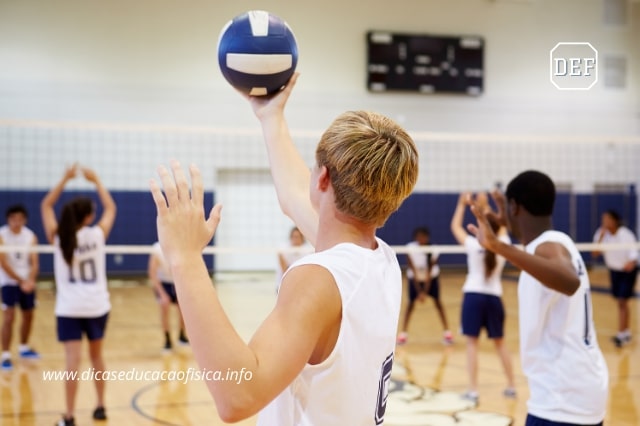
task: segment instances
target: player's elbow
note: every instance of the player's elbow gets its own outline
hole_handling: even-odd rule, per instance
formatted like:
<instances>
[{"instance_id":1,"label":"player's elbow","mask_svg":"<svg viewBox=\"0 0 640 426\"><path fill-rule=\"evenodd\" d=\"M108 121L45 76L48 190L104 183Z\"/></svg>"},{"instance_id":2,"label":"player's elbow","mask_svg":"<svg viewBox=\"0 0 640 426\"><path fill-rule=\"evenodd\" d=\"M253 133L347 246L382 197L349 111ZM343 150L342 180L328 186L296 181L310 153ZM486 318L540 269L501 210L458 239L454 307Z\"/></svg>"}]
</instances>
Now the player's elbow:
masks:
<instances>
[{"instance_id":1,"label":"player's elbow","mask_svg":"<svg viewBox=\"0 0 640 426\"><path fill-rule=\"evenodd\" d=\"M235 423L246 419L256 414L261 407L256 406L257 401L249 395L244 393L235 395L227 394L221 399L216 399L216 405L219 417L224 423Z\"/></svg>"},{"instance_id":2,"label":"player's elbow","mask_svg":"<svg viewBox=\"0 0 640 426\"><path fill-rule=\"evenodd\" d=\"M562 287L561 292L568 296L573 296L579 288L580 286L580 280L576 277L575 279L571 279L566 281Z\"/></svg>"}]
</instances>

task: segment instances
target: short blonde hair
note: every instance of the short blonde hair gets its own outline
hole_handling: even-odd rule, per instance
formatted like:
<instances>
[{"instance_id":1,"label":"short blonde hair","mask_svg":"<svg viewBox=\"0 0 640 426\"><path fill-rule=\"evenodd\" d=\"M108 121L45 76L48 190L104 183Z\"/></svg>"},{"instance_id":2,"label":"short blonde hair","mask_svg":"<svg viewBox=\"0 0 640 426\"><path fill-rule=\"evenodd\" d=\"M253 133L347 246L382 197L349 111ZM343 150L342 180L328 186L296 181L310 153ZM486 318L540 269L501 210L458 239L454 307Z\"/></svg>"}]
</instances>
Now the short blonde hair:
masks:
<instances>
[{"instance_id":1,"label":"short blonde hair","mask_svg":"<svg viewBox=\"0 0 640 426\"><path fill-rule=\"evenodd\" d=\"M338 116L323 135L316 149L316 160L319 167L326 166L334 190L336 207L339 211L367 224L382 226L390 215L397 210L405 198L413 191L418 175L418 154L413 140L404 129L392 120L380 114L364 111L349 111Z\"/></svg>"}]
</instances>

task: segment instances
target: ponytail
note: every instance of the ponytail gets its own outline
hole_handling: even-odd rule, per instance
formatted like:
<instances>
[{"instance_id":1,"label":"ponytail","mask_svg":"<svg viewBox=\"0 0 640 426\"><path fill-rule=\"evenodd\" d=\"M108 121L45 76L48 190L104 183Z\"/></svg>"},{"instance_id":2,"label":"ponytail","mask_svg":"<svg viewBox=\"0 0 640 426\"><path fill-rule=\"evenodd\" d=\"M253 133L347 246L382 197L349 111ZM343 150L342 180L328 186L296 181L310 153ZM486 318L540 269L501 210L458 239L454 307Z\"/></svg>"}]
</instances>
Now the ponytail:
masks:
<instances>
[{"instance_id":1,"label":"ponytail","mask_svg":"<svg viewBox=\"0 0 640 426\"><path fill-rule=\"evenodd\" d=\"M64 259L69 266L72 264L74 252L77 247L77 232L80 228L85 218L93 212L93 205L91 200L87 198L77 198L64 205L58 227L57 233L59 237L60 246Z\"/></svg>"},{"instance_id":2,"label":"ponytail","mask_svg":"<svg viewBox=\"0 0 640 426\"><path fill-rule=\"evenodd\" d=\"M496 254L489 250L485 250L484 259L485 279L489 279L495 269L497 265L497 261ZM494 233L498 232L501 226L493 218L489 218L489 222L492 229Z\"/></svg>"}]
</instances>

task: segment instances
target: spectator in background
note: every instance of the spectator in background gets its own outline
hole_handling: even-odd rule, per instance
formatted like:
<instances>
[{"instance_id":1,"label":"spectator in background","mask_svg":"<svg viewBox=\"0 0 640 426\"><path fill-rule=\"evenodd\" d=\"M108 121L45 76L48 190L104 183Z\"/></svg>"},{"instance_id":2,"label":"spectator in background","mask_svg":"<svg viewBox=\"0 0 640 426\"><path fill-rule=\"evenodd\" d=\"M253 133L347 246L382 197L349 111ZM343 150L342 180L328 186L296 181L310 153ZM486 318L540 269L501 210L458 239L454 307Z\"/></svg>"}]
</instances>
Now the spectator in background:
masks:
<instances>
[{"instance_id":1,"label":"spectator in background","mask_svg":"<svg viewBox=\"0 0 640 426\"><path fill-rule=\"evenodd\" d=\"M618 312L618 332L612 339L616 346L620 347L631 341L629 298L633 297L638 265L638 248L633 248L607 250L603 252L593 252L594 257L603 256L605 265L609 270L612 295L617 300ZM623 226L620 214L614 210L606 210L601 217L601 226L595 231L594 242L601 243L633 244L637 242L636 235L628 228Z\"/></svg>"}]
</instances>

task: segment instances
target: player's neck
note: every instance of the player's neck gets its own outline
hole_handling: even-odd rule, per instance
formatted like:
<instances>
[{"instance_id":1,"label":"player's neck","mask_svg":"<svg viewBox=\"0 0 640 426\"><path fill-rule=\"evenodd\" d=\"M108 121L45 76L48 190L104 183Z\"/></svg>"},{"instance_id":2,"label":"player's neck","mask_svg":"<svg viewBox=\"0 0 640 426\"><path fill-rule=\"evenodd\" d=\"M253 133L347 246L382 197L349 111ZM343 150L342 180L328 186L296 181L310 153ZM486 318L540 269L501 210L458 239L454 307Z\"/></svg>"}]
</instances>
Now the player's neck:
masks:
<instances>
[{"instance_id":1,"label":"player's neck","mask_svg":"<svg viewBox=\"0 0 640 426\"><path fill-rule=\"evenodd\" d=\"M553 229L551 218L546 216L542 217L530 216L527 221L526 226L522 226L521 229L522 235L521 242L525 245L529 243L545 232Z\"/></svg>"},{"instance_id":2,"label":"player's neck","mask_svg":"<svg viewBox=\"0 0 640 426\"><path fill-rule=\"evenodd\" d=\"M365 225L340 213L329 215L320 218L318 233L316 244L316 251L323 251L341 243L352 243L361 247L369 249L373 249L377 248L377 243L375 237L375 226L369 225Z\"/></svg>"}]
</instances>

